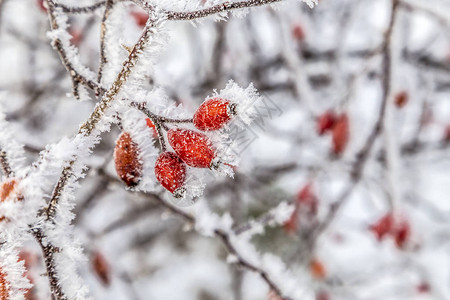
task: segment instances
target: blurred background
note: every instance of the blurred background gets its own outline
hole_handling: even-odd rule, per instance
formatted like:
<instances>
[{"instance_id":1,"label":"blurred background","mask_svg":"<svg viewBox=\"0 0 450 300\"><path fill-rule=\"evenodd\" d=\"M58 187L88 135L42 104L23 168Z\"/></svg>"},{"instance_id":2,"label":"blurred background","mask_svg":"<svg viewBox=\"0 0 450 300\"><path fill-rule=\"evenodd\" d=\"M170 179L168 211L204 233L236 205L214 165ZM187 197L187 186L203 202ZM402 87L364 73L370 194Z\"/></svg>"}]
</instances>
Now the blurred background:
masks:
<instances>
[{"instance_id":1,"label":"blurred background","mask_svg":"<svg viewBox=\"0 0 450 300\"><path fill-rule=\"evenodd\" d=\"M172 100L190 113L215 89L221 90L230 78L242 86L253 83L265 100L257 119L244 135L239 150L241 161L234 178L216 179L206 187L204 197L212 210L219 214L230 213L237 225L259 218L283 200L295 205L294 213L283 226L268 227L264 234L254 235L252 242L260 252L274 254L283 260L304 290L304 299L329 300L450 299L450 0L401 0L396 8L395 21L389 34L392 2L388 0L321 0L313 10L300 1L290 0L275 5L253 8L246 15L232 14L227 22L206 19L194 24L184 21L168 22L169 43L157 60L153 77L148 79L148 88L163 87ZM146 194L129 192L115 174L113 158L114 143L120 133L120 128L112 127L95 149L76 197L75 236L83 246L87 259L79 268L95 299L191 300L279 300L259 276L227 261L227 251L218 239L202 237L178 214L171 212L158 200L165 192ZM35 161L46 145L76 133L99 99L92 91L84 90L81 102L72 96L72 82L47 36L49 25L46 9L40 0L0 0L0 96L2 109L15 132L15 138L25 145L28 163ZM100 26L104 8L92 12L68 15L73 44L78 48L83 64L94 70L98 69ZM134 45L148 16L136 6L126 1L115 3L112 12L119 57L127 57L127 51L119 47ZM27 294L28 300L51 299L40 248L31 241L23 250L29 278L36 286ZM58 2L71 6L92 5L94 1L67 1ZM384 66L387 52L391 63L387 72Z\"/></svg>"}]
</instances>

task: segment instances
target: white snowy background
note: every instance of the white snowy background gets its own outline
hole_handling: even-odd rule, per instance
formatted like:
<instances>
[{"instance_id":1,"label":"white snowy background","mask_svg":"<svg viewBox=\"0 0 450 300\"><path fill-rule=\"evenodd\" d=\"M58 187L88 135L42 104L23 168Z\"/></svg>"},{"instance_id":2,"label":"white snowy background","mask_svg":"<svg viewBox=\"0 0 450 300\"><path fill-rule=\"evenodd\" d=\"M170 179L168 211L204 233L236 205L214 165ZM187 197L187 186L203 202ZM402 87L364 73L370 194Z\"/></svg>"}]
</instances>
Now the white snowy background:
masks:
<instances>
[{"instance_id":1,"label":"white snowy background","mask_svg":"<svg viewBox=\"0 0 450 300\"><path fill-rule=\"evenodd\" d=\"M157 25L147 49L118 98L100 123L98 136L86 139L76 134L101 99L90 89L79 85L80 101L72 93L72 82L50 40L60 39L76 69L96 81L100 47L100 31L104 8L77 14L58 12L58 21L70 27L50 31L49 18L39 0L0 0L0 107L3 115L0 126L0 146L10 157L24 200L0 203L0 214L9 216L10 221L0 221L0 285L6 285L10 296L1 299L52 299L42 250L28 228L40 228L61 251L56 253L57 275L67 299L220 300L275 300L282 299L349 300L450 299L450 0L400 0L387 49L391 62L388 99L381 120L382 126L356 180L350 176L360 153L379 119L386 73L382 66L386 57L383 48L391 16L392 0L320 0L314 8L295 0L231 12L228 18L207 17L198 21L167 21ZM145 116L126 104L125 98L147 103L154 113L177 118L190 117L207 96L222 90L230 79L245 89L251 82L262 96L245 136L230 133L229 138L243 141L235 148L239 161L233 179L208 171L196 173L198 183L206 185L203 195L195 200L178 203L156 182L151 166L159 150L149 128L145 128ZM107 59L101 84L109 89L128 55L126 48L134 46L144 28L136 18L145 12L132 2L116 0L106 21L105 52ZM128 190L115 173L113 151L120 129L115 123L114 113L129 117L123 123L148 151L143 182L139 191ZM37 212L47 204L62 169L75 155L79 158L74 167L77 178L86 165L85 176L65 190L53 222L45 223ZM331 134L317 135L317 118L328 110L349 116L349 140L342 154L334 155ZM379 241L370 227L388 213L407 222L410 232L400 248L389 235ZM291 216L300 191L310 183L319 209L315 215L299 214L295 230L283 225ZM166 10L186 11L223 2L219 1L151 0L152 4ZM277 297L258 273L236 264L241 257L265 272L281 291ZM72 7L84 7L99 1L54 1ZM231 252L216 231L224 231L239 256ZM404 107L395 105L396 94L405 91L408 99ZM104 261L103 273L95 262L96 258ZM259 219L272 210L270 222ZM184 217L183 213L196 219L195 225ZM19 253L26 261L17 263ZM87 150L98 142L91 154Z\"/></svg>"}]
</instances>

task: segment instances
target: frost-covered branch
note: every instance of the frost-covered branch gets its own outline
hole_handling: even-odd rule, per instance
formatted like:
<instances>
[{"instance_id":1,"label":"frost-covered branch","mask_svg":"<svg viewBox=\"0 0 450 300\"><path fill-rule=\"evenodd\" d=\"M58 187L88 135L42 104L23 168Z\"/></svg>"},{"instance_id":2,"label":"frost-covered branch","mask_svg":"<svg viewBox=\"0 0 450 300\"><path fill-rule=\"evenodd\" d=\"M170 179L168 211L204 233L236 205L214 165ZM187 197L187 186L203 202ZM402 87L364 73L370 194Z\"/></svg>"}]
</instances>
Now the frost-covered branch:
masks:
<instances>
[{"instance_id":1,"label":"frost-covered branch","mask_svg":"<svg viewBox=\"0 0 450 300\"><path fill-rule=\"evenodd\" d=\"M69 6L59 3L55 3L55 7L61 8L63 12L68 13L90 13L102 7L107 5L108 0L104 0L88 6L79 7Z\"/></svg>"},{"instance_id":2,"label":"frost-covered branch","mask_svg":"<svg viewBox=\"0 0 450 300\"><path fill-rule=\"evenodd\" d=\"M14 176L14 174L13 170L12 170L7 157L7 153L3 150L0 147L0 165L3 173L6 177L10 177Z\"/></svg>"}]
</instances>

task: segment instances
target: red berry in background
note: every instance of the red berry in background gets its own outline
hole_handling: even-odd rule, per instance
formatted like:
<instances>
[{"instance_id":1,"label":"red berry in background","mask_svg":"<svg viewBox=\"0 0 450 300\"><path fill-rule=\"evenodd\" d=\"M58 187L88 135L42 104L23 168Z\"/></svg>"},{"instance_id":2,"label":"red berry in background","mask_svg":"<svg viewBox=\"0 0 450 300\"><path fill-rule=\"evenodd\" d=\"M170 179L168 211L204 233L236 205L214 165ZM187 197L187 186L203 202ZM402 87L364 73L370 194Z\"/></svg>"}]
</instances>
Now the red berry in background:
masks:
<instances>
[{"instance_id":1,"label":"red berry in background","mask_svg":"<svg viewBox=\"0 0 450 300\"><path fill-rule=\"evenodd\" d=\"M303 41L305 38L305 32L303 28L300 24L295 24L292 29L292 35L295 40L299 41Z\"/></svg>"},{"instance_id":2,"label":"red berry in background","mask_svg":"<svg viewBox=\"0 0 450 300\"><path fill-rule=\"evenodd\" d=\"M139 151L138 146L132 139L129 133L125 132L121 134L116 142L114 153L115 167L118 175L124 183L128 186L136 186L140 181L142 173L142 165L139 159Z\"/></svg>"},{"instance_id":3,"label":"red berry in background","mask_svg":"<svg viewBox=\"0 0 450 300\"><path fill-rule=\"evenodd\" d=\"M130 13L131 15L134 19L136 24L140 27L144 27L148 19L148 14L142 11L131 11Z\"/></svg>"},{"instance_id":4,"label":"red berry in background","mask_svg":"<svg viewBox=\"0 0 450 300\"><path fill-rule=\"evenodd\" d=\"M9 298L9 290L8 288L9 284L6 278L6 274L0 267L0 299L3 300L8 300Z\"/></svg>"},{"instance_id":5,"label":"red berry in background","mask_svg":"<svg viewBox=\"0 0 450 300\"><path fill-rule=\"evenodd\" d=\"M349 138L349 120L347 114L343 114L338 117L332 130L332 143L333 153L337 155L342 154L344 151L347 145Z\"/></svg>"},{"instance_id":6,"label":"red berry in background","mask_svg":"<svg viewBox=\"0 0 450 300\"><path fill-rule=\"evenodd\" d=\"M376 237L379 241L383 239L386 235L390 233L392 229L394 224L394 220L392 214L388 213L380 219L374 224L369 227L370 230L374 233Z\"/></svg>"},{"instance_id":7,"label":"red berry in background","mask_svg":"<svg viewBox=\"0 0 450 300\"><path fill-rule=\"evenodd\" d=\"M324 291L318 291L316 294L316 298L314 299L319 300L329 300L331 299L328 293Z\"/></svg>"},{"instance_id":8,"label":"red berry in background","mask_svg":"<svg viewBox=\"0 0 450 300\"><path fill-rule=\"evenodd\" d=\"M161 184L165 188L176 196L181 196L182 190L186 177L186 166L182 160L173 152L165 152L160 154L155 164L155 174L157 179Z\"/></svg>"},{"instance_id":9,"label":"red berry in background","mask_svg":"<svg viewBox=\"0 0 450 300\"><path fill-rule=\"evenodd\" d=\"M70 33L72 37L71 37L70 41L73 45L78 46L83 38L83 32L79 29L70 29L69 32Z\"/></svg>"},{"instance_id":10,"label":"red berry in background","mask_svg":"<svg viewBox=\"0 0 450 300\"><path fill-rule=\"evenodd\" d=\"M326 112L320 115L317 120L317 134L322 135L331 130L334 126L336 122L336 116L334 112L330 111L326 111Z\"/></svg>"},{"instance_id":11,"label":"red berry in background","mask_svg":"<svg viewBox=\"0 0 450 300\"><path fill-rule=\"evenodd\" d=\"M409 238L411 229L410 230L410 225L408 221L402 217L394 227L392 234L394 238L396 244L398 248L403 249L405 246Z\"/></svg>"},{"instance_id":12,"label":"red berry in background","mask_svg":"<svg viewBox=\"0 0 450 300\"><path fill-rule=\"evenodd\" d=\"M319 259L315 258L314 258L310 261L309 268L310 272L312 276L316 279L321 280L325 278L326 276L326 270L324 265Z\"/></svg>"},{"instance_id":13,"label":"red berry in background","mask_svg":"<svg viewBox=\"0 0 450 300\"><path fill-rule=\"evenodd\" d=\"M408 94L406 91L402 91L395 95L394 102L397 107L400 108L404 107L408 102L409 99Z\"/></svg>"},{"instance_id":14,"label":"red berry in background","mask_svg":"<svg viewBox=\"0 0 450 300\"><path fill-rule=\"evenodd\" d=\"M189 166L200 168L209 168L215 155L215 151L208 137L201 133L192 130L179 128L173 128L168 131L168 140L171 146L179 157Z\"/></svg>"},{"instance_id":15,"label":"red berry in background","mask_svg":"<svg viewBox=\"0 0 450 300\"><path fill-rule=\"evenodd\" d=\"M157 137L158 135L156 128L156 127L153 122L152 122L150 118L146 118L146 123L148 127L152 130L153 137Z\"/></svg>"},{"instance_id":16,"label":"red berry in background","mask_svg":"<svg viewBox=\"0 0 450 300\"><path fill-rule=\"evenodd\" d=\"M428 282L425 281L421 282L421 283L417 285L416 289L419 294L423 294L428 293L430 292L431 288Z\"/></svg>"},{"instance_id":17,"label":"red berry in background","mask_svg":"<svg viewBox=\"0 0 450 300\"><path fill-rule=\"evenodd\" d=\"M228 100L219 98L213 98L205 101L201 104L194 115L193 119L193 123L196 128L203 131L213 130L217 130L223 127L231 118L234 113L235 105L231 103Z\"/></svg>"},{"instance_id":18,"label":"red berry in background","mask_svg":"<svg viewBox=\"0 0 450 300\"><path fill-rule=\"evenodd\" d=\"M99 252L95 251L92 255L91 260L91 264L92 268L97 276L100 280L105 286L109 286L111 281L111 274L110 267L107 261L103 255Z\"/></svg>"},{"instance_id":19,"label":"red berry in background","mask_svg":"<svg viewBox=\"0 0 450 300\"><path fill-rule=\"evenodd\" d=\"M306 212L311 215L315 215L317 214L318 206L318 199L314 193L313 186L312 182L308 183L301 189L297 195L297 198L296 205Z\"/></svg>"},{"instance_id":20,"label":"red berry in background","mask_svg":"<svg viewBox=\"0 0 450 300\"><path fill-rule=\"evenodd\" d=\"M270 290L267 295L267 300L284 300L279 296L278 296L276 292L272 290Z\"/></svg>"},{"instance_id":21,"label":"red berry in background","mask_svg":"<svg viewBox=\"0 0 450 300\"><path fill-rule=\"evenodd\" d=\"M0 202L6 201L9 197L13 197L14 200L22 200L23 198L17 190L18 181L15 179L7 179L5 182L1 183L0 192Z\"/></svg>"},{"instance_id":22,"label":"red berry in background","mask_svg":"<svg viewBox=\"0 0 450 300\"><path fill-rule=\"evenodd\" d=\"M444 142L449 143L450 143L450 125L446 125L444 129L443 140Z\"/></svg>"},{"instance_id":23,"label":"red berry in background","mask_svg":"<svg viewBox=\"0 0 450 300\"><path fill-rule=\"evenodd\" d=\"M38 6L41 10L42 11L46 13L47 11L47 9L44 4L44 0L38 0L36 1Z\"/></svg>"}]
</instances>

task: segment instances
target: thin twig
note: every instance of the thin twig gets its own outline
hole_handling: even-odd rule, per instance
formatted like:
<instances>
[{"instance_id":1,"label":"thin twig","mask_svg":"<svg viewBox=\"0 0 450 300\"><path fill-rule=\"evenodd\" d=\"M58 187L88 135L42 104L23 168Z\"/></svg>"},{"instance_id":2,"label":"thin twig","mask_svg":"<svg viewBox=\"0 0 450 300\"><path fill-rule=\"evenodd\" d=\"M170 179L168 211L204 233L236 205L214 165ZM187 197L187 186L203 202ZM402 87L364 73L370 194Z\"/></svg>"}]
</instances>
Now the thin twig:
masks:
<instances>
[{"instance_id":1,"label":"thin twig","mask_svg":"<svg viewBox=\"0 0 450 300\"><path fill-rule=\"evenodd\" d=\"M9 161L7 157L7 153L2 149L0 147L0 166L4 175L9 178L10 177L14 177L14 172L11 167Z\"/></svg>"},{"instance_id":2,"label":"thin twig","mask_svg":"<svg viewBox=\"0 0 450 300\"><path fill-rule=\"evenodd\" d=\"M105 38L107 29L106 26L106 22L109 16L114 3L114 0L106 0L105 6L105 10L102 18L100 34L100 59L97 78L97 82L101 85L101 81L103 74L103 69L105 65L108 61L105 52Z\"/></svg>"},{"instance_id":3,"label":"thin twig","mask_svg":"<svg viewBox=\"0 0 450 300\"><path fill-rule=\"evenodd\" d=\"M244 1L229 3L231 2L226 2L212 6L207 8L194 11L186 12L181 12L167 11L167 18L170 20L190 20L202 18L215 14L231 10L246 8L265 5L282 1L283 0L247 0L249 1Z\"/></svg>"}]
</instances>

